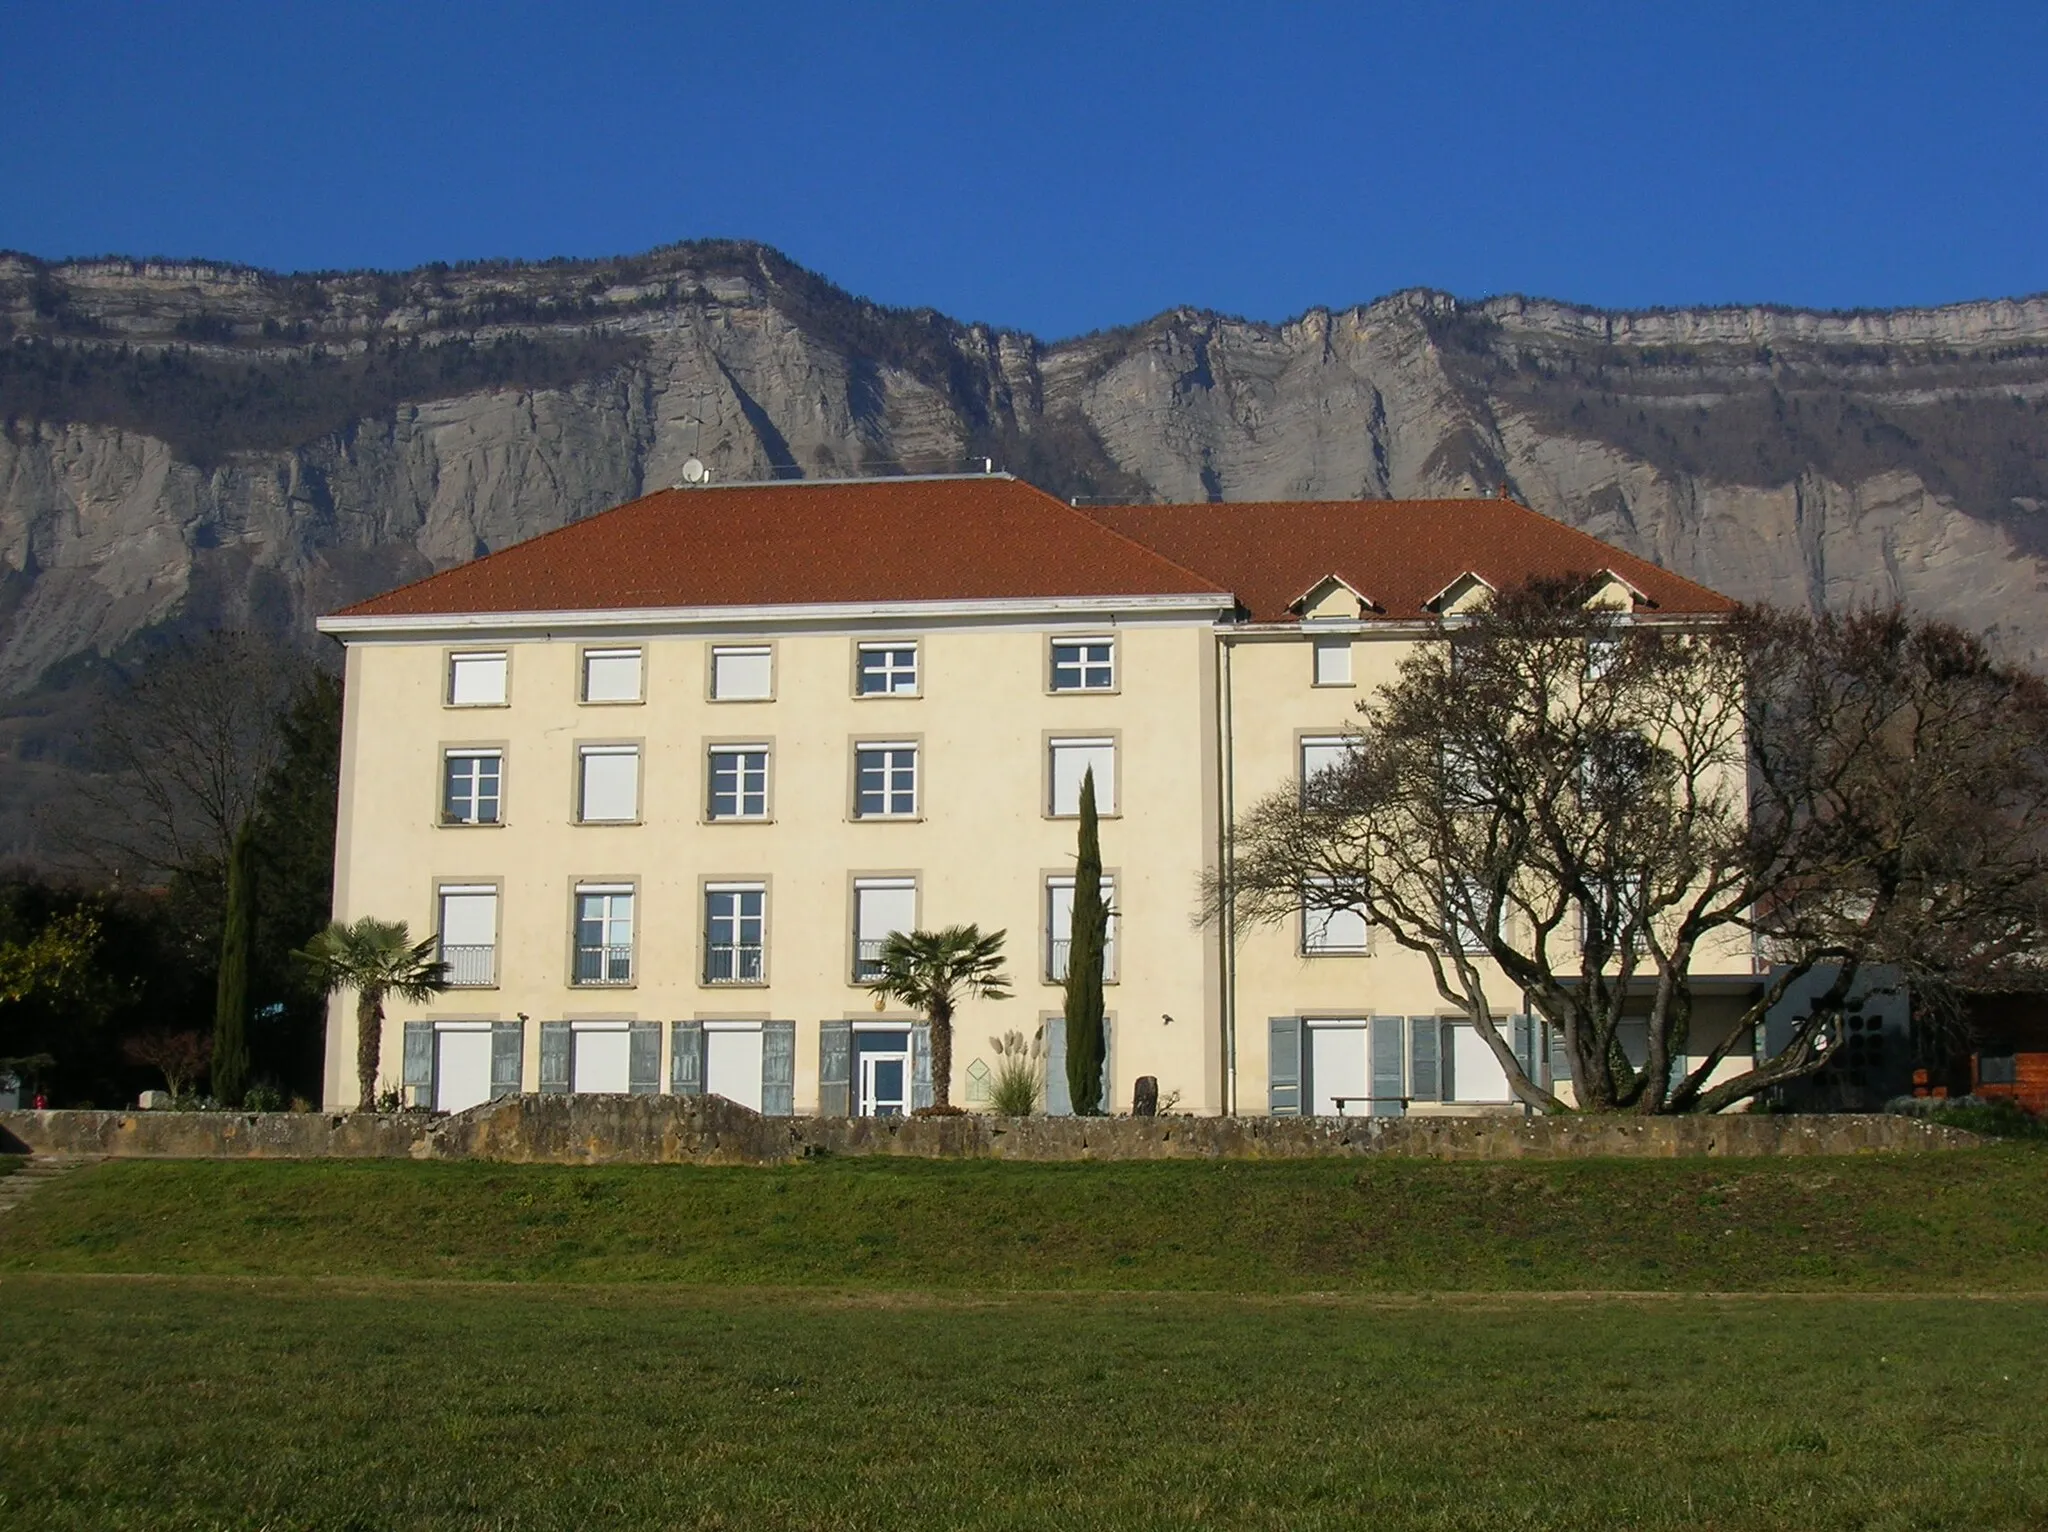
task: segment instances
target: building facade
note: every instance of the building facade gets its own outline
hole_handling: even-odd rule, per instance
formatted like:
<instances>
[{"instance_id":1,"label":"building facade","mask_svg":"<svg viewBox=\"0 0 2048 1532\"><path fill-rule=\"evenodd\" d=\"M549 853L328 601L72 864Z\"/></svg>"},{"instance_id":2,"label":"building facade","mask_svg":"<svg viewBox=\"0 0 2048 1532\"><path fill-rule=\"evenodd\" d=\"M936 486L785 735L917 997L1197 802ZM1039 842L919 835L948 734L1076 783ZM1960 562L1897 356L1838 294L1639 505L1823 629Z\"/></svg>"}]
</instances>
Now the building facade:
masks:
<instances>
[{"instance_id":1,"label":"building facade","mask_svg":"<svg viewBox=\"0 0 2048 1532\"><path fill-rule=\"evenodd\" d=\"M929 1047L918 1017L877 1006L864 989L890 931L968 923L1006 930L1013 998L966 1005L955 1028L953 1101L983 1100L995 1033L1045 1029L1048 1109L1065 1104L1060 1013L1081 779L1095 777L1111 928L1105 1103L1127 1106L1139 1075L1184 1111L1465 1111L1506 1103L1499 1066L1435 991L1423 961L1341 914L1228 936L1196 915L1239 810L1354 747L1355 708L1444 613L1536 574L1599 574L1639 616L1689 621L1726 610L1723 598L1505 500L1074 508L1004 475L666 490L350 608L321 623L347 650L335 916L400 918L437 936L451 988L430 1006L391 1006L379 1077L411 1103L453 1109L514 1091L712 1091L767 1112L902 1113L930 1098ZM329 1016L326 1100L354 1104L354 1006L338 1002ZM1517 1023L1532 1062L1544 1051L1538 1028ZM1728 955L1731 986L1748 974L1746 957Z\"/></svg>"}]
</instances>

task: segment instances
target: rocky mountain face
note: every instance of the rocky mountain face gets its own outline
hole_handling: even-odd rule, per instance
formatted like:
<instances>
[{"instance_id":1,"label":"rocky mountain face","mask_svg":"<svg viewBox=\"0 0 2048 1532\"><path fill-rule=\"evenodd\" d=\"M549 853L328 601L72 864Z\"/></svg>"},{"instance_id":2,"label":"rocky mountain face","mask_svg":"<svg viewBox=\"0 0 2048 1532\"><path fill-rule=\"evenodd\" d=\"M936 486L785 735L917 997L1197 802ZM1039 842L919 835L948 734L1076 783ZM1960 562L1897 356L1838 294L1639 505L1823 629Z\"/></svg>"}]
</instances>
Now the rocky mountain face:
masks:
<instances>
[{"instance_id":1,"label":"rocky mountain face","mask_svg":"<svg viewBox=\"0 0 2048 1532\"><path fill-rule=\"evenodd\" d=\"M27 807L58 790L77 756L81 710L105 676L184 628L237 624L304 636L319 612L673 482L692 455L718 480L954 470L985 456L1061 495L1176 499L1356 498L1510 491L1527 503L1734 595L1819 608L1898 599L1988 633L2007 654L2041 664L2048 649L2048 297L1858 315L1734 309L1615 314L1514 298L1472 303L1425 291L1268 325L1183 309L1122 329L1058 342L860 302L761 246L705 242L628 259L288 277L221 265L115 261L57 264L0 254L0 857L34 849Z\"/></svg>"}]
</instances>

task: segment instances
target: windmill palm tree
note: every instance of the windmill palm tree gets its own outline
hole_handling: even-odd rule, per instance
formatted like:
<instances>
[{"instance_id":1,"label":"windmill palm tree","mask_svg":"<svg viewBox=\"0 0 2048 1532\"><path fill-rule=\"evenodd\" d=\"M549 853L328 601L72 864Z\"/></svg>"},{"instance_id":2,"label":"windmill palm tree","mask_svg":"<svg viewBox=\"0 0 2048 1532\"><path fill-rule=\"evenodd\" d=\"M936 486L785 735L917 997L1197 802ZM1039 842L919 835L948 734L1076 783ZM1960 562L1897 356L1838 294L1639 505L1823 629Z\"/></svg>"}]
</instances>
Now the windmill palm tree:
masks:
<instances>
[{"instance_id":1,"label":"windmill palm tree","mask_svg":"<svg viewBox=\"0 0 2048 1532\"><path fill-rule=\"evenodd\" d=\"M385 921L367 915L348 925L336 920L293 955L310 967L323 993L352 988L357 994L358 1055L357 1064L361 1107L374 1105L386 996L394 994L407 1001L426 1002L446 988L447 965L430 957L437 937L414 942L404 921Z\"/></svg>"},{"instance_id":2,"label":"windmill palm tree","mask_svg":"<svg viewBox=\"0 0 2048 1532\"><path fill-rule=\"evenodd\" d=\"M866 987L877 999L898 1001L925 1014L930 1026L933 1105L940 1110L950 1107L950 1078L952 1059L952 1025L958 1001L967 997L996 1000L1009 998L1009 979L1003 968L1004 929L985 934L971 924L935 931L894 932L887 938L880 955L880 976Z\"/></svg>"}]
</instances>

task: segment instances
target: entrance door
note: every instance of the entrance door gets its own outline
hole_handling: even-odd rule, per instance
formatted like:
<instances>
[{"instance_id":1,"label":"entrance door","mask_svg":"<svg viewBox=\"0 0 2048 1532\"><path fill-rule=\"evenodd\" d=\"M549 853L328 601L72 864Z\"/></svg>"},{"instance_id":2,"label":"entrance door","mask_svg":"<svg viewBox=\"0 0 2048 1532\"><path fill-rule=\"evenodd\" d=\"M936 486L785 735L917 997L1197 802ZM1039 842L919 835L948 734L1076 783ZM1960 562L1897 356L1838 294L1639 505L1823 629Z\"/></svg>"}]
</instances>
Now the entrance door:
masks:
<instances>
[{"instance_id":1,"label":"entrance door","mask_svg":"<svg viewBox=\"0 0 2048 1532\"><path fill-rule=\"evenodd\" d=\"M860 1115L895 1117L907 1115L909 1109L910 1059L907 1051L895 1052L872 1051L861 1053Z\"/></svg>"},{"instance_id":2,"label":"entrance door","mask_svg":"<svg viewBox=\"0 0 2048 1532\"><path fill-rule=\"evenodd\" d=\"M1363 1021L1338 1025L1310 1025L1310 1046L1311 1114L1319 1116L1367 1116L1371 1110L1367 1050L1368 1027Z\"/></svg>"},{"instance_id":3,"label":"entrance door","mask_svg":"<svg viewBox=\"0 0 2048 1532\"><path fill-rule=\"evenodd\" d=\"M759 1025L728 1028L707 1023L704 1037L705 1049L704 1089L757 1112L762 1109L763 1059L763 1033Z\"/></svg>"},{"instance_id":4,"label":"entrance door","mask_svg":"<svg viewBox=\"0 0 2048 1532\"><path fill-rule=\"evenodd\" d=\"M459 1111L489 1100L491 1087L492 1034L488 1027L474 1029L437 1028L435 1035L437 1055L434 1079L434 1107L441 1111Z\"/></svg>"}]
</instances>

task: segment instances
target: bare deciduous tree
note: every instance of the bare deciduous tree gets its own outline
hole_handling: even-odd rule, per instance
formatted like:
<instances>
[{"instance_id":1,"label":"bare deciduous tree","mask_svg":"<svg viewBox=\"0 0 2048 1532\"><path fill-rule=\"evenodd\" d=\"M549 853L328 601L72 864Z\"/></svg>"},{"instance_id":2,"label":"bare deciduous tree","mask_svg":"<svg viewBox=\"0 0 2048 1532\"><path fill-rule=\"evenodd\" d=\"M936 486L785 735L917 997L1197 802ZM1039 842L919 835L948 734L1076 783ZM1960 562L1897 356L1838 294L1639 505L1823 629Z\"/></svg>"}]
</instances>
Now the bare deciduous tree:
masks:
<instances>
[{"instance_id":1,"label":"bare deciduous tree","mask_svg":"<svg viewBox=\"0 0 2048 1532\"><path fill-rule=\"evenodd\" d=\"M1566 1105L1502 1033L1503 1002L1530 1008L1559 1035L1579 1109L1714 1110L1822 1068L1841 1041L1843 1009L1861 967L1878 961L1951 978L1985 973L2037 949L2048 882L2048 691L2033 677L1996 665L1967 634L1888 613L1818 619L1749 611L1715 623L1661 624L1588 603L1597 581L1540 581L1442 625L1403 662L1397 680L1361 704L1357 747L1342 764L1259 802L1236 827L1231 863L1207 891L1206 914L1243 923L1282 923L1302 910L1354 908L1427 963L1439 995L1469 1015L1523 1103L1551 1112ZM1736 1024L1704 1049L1692 1046L1698 968L1745 970L1754 952L1768 970ZM1832 978L1782 1050L1727 1079L1712 1080L1796 982L1819 967ZM1623 1045L1624 1013L1647 1034L1639 1061Z\"/></svg>"},{"instance_id":2,"label":"bare deciduous tree","mask_svg":"<svg viewBox=\"0 0 2048 1532\"><path fill-rule=\"evenodd\" d=\"M238 632L216 632L187 641L152 660L131 685L107 698L96 718L92 742L98 769L83 785L63 838L96 870L152 883L175 873L224 866L236 835L253 812L257 793L281 751L280 718L311 669L310 660L273 638Z\"/></svg>"}]
</instances>

